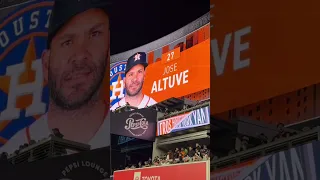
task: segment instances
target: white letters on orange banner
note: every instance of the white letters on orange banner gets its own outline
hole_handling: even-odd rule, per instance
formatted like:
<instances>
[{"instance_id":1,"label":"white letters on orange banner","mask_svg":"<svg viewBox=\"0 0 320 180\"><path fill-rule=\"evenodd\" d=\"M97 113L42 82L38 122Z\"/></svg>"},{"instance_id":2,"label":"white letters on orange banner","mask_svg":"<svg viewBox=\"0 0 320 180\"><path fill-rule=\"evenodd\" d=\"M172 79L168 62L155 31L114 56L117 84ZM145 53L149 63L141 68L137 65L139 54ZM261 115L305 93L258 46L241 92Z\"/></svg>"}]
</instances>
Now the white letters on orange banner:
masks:
<instances>
[{"instance_id":1,"label":"white letters on orange banner","mask_svg":"<svg viewBox=\"0 0 320 180\"><path fill-rule=\"evenodd\" d=\"M248 58L241 60L241 52L249 49L249 42L241 43L241 39L242 37L251 33L251 27L249 26L235 32L234 34L230 33L225 36L221 52L219 49L218 42L218 40L216 39L211 40L211 50L213 55L213 59L217 76L223 75L225 69L227 58L229 51L232 38L233 35L234 37L234 41L233 66L233 70L236 71L250 66L250 58Z\"/></svg>"},{"instance_id":2,"label":"white letters on orange banner","mask_svg":"<svg viewBox=\"0 0 320 180\"><path fill-rule=\"evenodd\" d=\"M188 81L189 74L188 76L189 70L186 70L179 73L174 74L170 76L165 77L159 80L153 82L153 85L151 90L151 94L154 93L164 91L168 88L171 89L177 86L184 85L182 84L186 84L190 81ZM177 63L172 64L174 65L167 66L165 67L163 75L167 75L173 72L176 72L178 68L177 67Z\"/></svg>"}]
</instances>

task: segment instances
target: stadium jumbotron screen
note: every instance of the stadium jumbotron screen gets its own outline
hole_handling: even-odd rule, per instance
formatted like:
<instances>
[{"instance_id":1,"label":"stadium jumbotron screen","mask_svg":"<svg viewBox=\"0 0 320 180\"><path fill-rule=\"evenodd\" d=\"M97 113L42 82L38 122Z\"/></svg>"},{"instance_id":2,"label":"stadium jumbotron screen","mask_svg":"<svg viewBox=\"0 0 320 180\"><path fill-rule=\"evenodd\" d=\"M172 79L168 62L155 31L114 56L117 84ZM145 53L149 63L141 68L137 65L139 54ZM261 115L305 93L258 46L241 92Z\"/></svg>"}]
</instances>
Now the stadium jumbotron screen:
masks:
<instances>
[{"instance_id":1,"label":"stadium jumbotron screen","mask_svg":"<svg viewBox=\"0 0 320 180\"><path fill-rule=\"evenodd\" d=\"M210 89L210 45L209 26L208 24L195 31L179 39L164 46L148 52L144 52L142 47L137 52L131 51L127 60L121 60L112 64L110 70L110 106L112 111L128 103L133 106L140 108L144 108L173 97L179 98ZM207 99L209 97L203 97L199 96L197 100Z\"/></svg>"}]
</instances>

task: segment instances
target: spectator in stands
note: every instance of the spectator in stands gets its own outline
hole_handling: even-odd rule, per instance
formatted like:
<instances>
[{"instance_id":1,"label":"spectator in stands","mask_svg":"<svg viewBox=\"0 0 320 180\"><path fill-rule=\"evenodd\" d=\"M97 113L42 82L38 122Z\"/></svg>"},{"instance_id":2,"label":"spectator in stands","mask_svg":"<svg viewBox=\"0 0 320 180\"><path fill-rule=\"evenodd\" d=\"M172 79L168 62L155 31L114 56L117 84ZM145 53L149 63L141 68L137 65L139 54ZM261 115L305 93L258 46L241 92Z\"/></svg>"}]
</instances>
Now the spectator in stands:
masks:
<instances>
[{"instance_id":1,"label":"spectator in stands","mask_svg":"<svg viewBox=\"0 0 320 180\"><path fill-rule=\"evenodd\" d=\"M229 151L228 154L229 155L230 155L234 154L238 152L236 149L233 149Z\"/></svg>"},{"instance_id":2,"label":"spectator in stands","mask_svg":"<svg viewBox=\"0 0 320 180\"><path fill-rule=\"evenodd\" d=\"M312 129L309 127L304 127L302 130L303 132L310 131Z\"/></svg>"},{"instance_id":3,"label":"spectator in stands","mask_svg":"<svg viewBox=\"0 0 320 180\"><path fill-rule=\"evenodd\" d=\"M240 151L244 151L248 149L249 139L249 137L245 136L243 136L241 142Z\"/></svg>"},{"instance_id":4,"label":"spectator in stands","mask_svg":"<svg viewBox=\"0 0 320 180\"><path fill-rule=\"evenodd\" d=\"M291 133L289 132L285 132L283 136L283 137L287 138L291 136Z\"/></svg>"},{"instance_id":5,"label":"spectator in stands","mask_svg":"<svg viewBox=\"0 0 320 180\"><path fill-rule=\"evenodd\" d=\"M260 144L264 144L268 143L268 137L263 133L261 133L258 137L259 141L260 139Z\"/></svg>"},{"instance_id":6,"label":"spectator in stands","mask_svg":"<svg viewBox=\"0 0 320 180\"><path fill-rule=\"evenodd\" d=\"M154 165L156 166L160 165L160 159L157 155L157 158L156 156L153 162ZM146 162L147 162L147 161L146 160Z\"/></svg>"},{"instance_id":7,"label":"spectator in stands","mask_svg":"<svg viewBox=\"0 0 320 180\"><path fill-rule=\"evenodd\" d=\"M150 157L149 156L148 163L149 164L151 165L152 163L152 158Z\"/></svg>"},{"instance_id":8,"label":"spectator in stands","mask_svg":"<svg viewBox=\"0 0 320 180\"><path fill-rule=\"evenodd\" d=\"M147 167L148 167L147 164L148 164L147 161L143 161L142 166L142 168Z\"/></svg>"},{"instance_id":9,"label":"spectator in stands","mask_svg":"<svg viewBox=\"0 0 320 180\"><path fill-rule=\"evenodd\" d=\"M186 156L187 152L185 149L186 148L181 148L180 152L182 159Z\"/></svg>"},{"instance_id":10,"label":"spectator in stands","mask_svg":"<svg viewBox=\"0 0 320 180\"><path fill-rule=\"evenodd\" d=\"M169 114L169 111L167 107L165 107L164 117L165 116Z\"/></svg>"},{"instance_id":11,"label":"spectator in stands","mask_svg":"<svg viewBox=\"0 0 320 180\"><path fill-rule=\"evenodd\" d=\"M184 156L181 154L183 153L179 153L179 157L178 158L177 163L182 163L183 162Z\"/></svg>"},{"instance_id":12,"label":"spectator in stands","mask_svg":"<svg viewBox=\"0 0 320 180\"><path fill-rule=\"evenodd\" d=\"M125 168L127 169L132 169L137 167L139 168L143 167L158 166L171 164L195 161L210 160L210 157L214 157L212 158L217 160L218 156L212 156L210 151L205 144L201 147L198 143L195 148L189 147L189 151L185 148L175 148L174 151L170 150L165 154L160 156L156 156L152 162L150 157L148 161L144 161L143 160L144 164L143 166L140 160L136 167L136 165L134 164L130 164L130 165Z\"/></svg>"},{"instance_id":13,"label":"spectator in stands","mask_svg":"<svg viewBox=\"0 0 320 180\"><path fill-rule=\"evenodd\" d=\"M195 152L191 146L189 146L188 156L191 157L193 157L195 153Z\"/></svg>"},{"instance_id":14,"label":"spectator in stands","mask_svg":"<svg viewBox=\"0 0 320 180\"><path fill-rule=\"evenodd\" d=\"M183 149L185 153L185 157L188 153L188 149L186 148L181 148L181 152Z\"/></svg>"},{"instance_id":15,"label":"spectator in stands","mask_svg":"<svg viewBox=\"0 0 320 180\"><path fill-rule=\"evenodd\" d=\"M19 151L21 151L24 147L25 146L21 145L19 147Z\"/></svg>"},{"instance_id":16,"label":"spectator in stands","mask_svg":"<svg viewBox=\"0 0 320 180\"><path fill-rule=\"evenodd\" d=\"M194 161L198 161L202 159L200 151L197 147L195 150L195 154L193 160Z\"/></svg>"},{"instance_id":17,"label":"spectator in stands","mask_svg":"<svg viewBox=\"0 0 320 180\"><path fill-rule=\"evenodd\" d=\"M26 143L23 145L23 148L27 148L29 145L30 144Z\"/></svg>"},{"instance_id":18,"label":"spectator in stands","mask_svg":"<svg viewBox=\"0 0 320 180\"><path fill-rule=\"evenodd\" d=\"M282 123L278 123L277 127L278 131L277 135L271 140L274 141L281 138L285 137L284 124Z\"/></svg>"},{"instance_id":19,"label":"spectator in stands","mask_svg":"<svg viewBox=\"0 0 320 180\"><path fill-rule=\"evenodd\" d=\"M173 152L170 150L167 155L166 160L166 161L171 162L173 159Z\"/></svg>"},{"instance_id":20,"label":"spectator in stands","mask_svg":"<svg viewBox=\"0 0 320 180\"><path fill-rule=\"evenodd\" d=\"M177 159L179 159L179 155L180 153L179 148L176 148L174 153L174 157L175 161Z\"/></svg>"},{"instance_id":21,"label":"spectator in stands","mask_svg":"<svg viewBox=\"0 0 320 180\"><path fill-rule=\"evenodd\" d=\"M196 143L196 149L200 150L201 148L200 144L198 143Z\"/></svg>"},{"instance_id":22,"label":"spectator in stands","mask_svg":"<svg viewBox=\"0 0 320 180\"><path fill-rule=\"evenodd\" d=\"M1 153L0 157L0 161L7 161L8 155L6 152L2 152L4 153Z\"/></svg>"},{"instance_id":23,"label":"spectator in stands","mask_svg":"<svg viewBox=\"0 0 320 180\"><path fill-rule=\"evenodd\" d=\"M36 144L36 141L34 140L30 140L30 145Z\"/></svg>"},{"instance_id":24,"label":"spectator in stands","mask_svg":"<svg viewBox=\"0 0 320 180\"><path fill-rule=\"evenodd\" d=\"M293 136L298 134L298 133L294 131L290 133L292 137Z\"/></svg>"},{"instance_id":25,"label":"spectator in stands","mask_svg":"<svg viewBox=\"0 0 320 180\"><path fill-rule=\"evenodd\" d=\"M200 151L204 153L208 153L209 151L209 150L206 145L203 145Z\"/></svg>"}]
</instances>

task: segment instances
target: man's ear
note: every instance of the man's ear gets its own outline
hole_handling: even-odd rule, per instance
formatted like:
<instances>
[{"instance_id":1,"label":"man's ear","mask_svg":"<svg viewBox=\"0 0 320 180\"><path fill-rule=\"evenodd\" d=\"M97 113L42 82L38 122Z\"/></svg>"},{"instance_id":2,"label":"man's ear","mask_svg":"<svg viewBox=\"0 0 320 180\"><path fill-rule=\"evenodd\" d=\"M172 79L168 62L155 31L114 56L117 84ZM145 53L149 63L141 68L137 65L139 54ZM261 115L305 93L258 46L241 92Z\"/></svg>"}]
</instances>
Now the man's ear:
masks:
<instances>
[{"instance_id":1,"label":"man's ear","mask_svg":"<svg viewBox=\"0 0 320 180\"><path fill-rule=\"evenodd\" d=\"M123 78L124 90L126 87L126 78L125 77Z\"/></svg>"},{"instance_id":2,"label":"man's ear","mask_svg":"<svg viewBox=\"0 0 320 180\"><path fill-rule=\"evenodd\" d=\"M144 68L143 76L143 80L145 80L146 76L146 68Z\"/></svg>"},{"instance_id":3,"label":"man's ear","mask_svg":"<svg viewBox=\"0 0 320 180\"><path fill-rule=\"evenodd\" d=\"M109 28L108 35L108 57L109 59L108 58L109 62L108 62L110 65L110 30Z\"/></svg>"},{"instance_id":4,"label":"man's ear","mask_svg":"<svg viewBox=\"0 0 320 180\"><path fill-rule=\"evenodd\" d=\"M49 66L50 50L46 50L48 49L44 50L41 57L42 61L42 64L43 74L45 82L48 82L48 78Z\"/></svg>"}]
</instances>

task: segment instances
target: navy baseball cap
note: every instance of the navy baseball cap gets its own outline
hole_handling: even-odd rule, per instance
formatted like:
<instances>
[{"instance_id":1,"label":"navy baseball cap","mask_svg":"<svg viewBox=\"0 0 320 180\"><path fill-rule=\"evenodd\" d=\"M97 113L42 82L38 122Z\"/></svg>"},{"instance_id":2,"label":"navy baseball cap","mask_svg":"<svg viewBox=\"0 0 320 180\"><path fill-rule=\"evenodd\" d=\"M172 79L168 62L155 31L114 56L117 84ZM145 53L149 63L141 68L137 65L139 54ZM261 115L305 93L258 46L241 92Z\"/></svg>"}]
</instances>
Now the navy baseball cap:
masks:
<instances>
[{"instance_id":1,"label":"navy baseball cap","mask_svg":"<svg viewBox=\"0 0 320 180\"><path fill-rule=\"evenodd\" d=\"M126 66L125 74L127 74L128 71L135 66L139 64L143 65L146 68L148 66L146 53L144 52L138 52L128 58Z\"/></svg>"},{"instance_id":2,"label":"navy baseball cap","mask_svg":"<svg viewBox=\"0 0 320 180\"><path fill-rule=\"evenodd\" d=\"M104 10L110 17L111 9L111 0L55 0L54 3L51 16L50 19L49 23L50 22L48 31L47 48L50 49L50 45L53 38L60 29L69 21L75 16L90 9L97 8Z\"/></svg>"}]
</instances>

